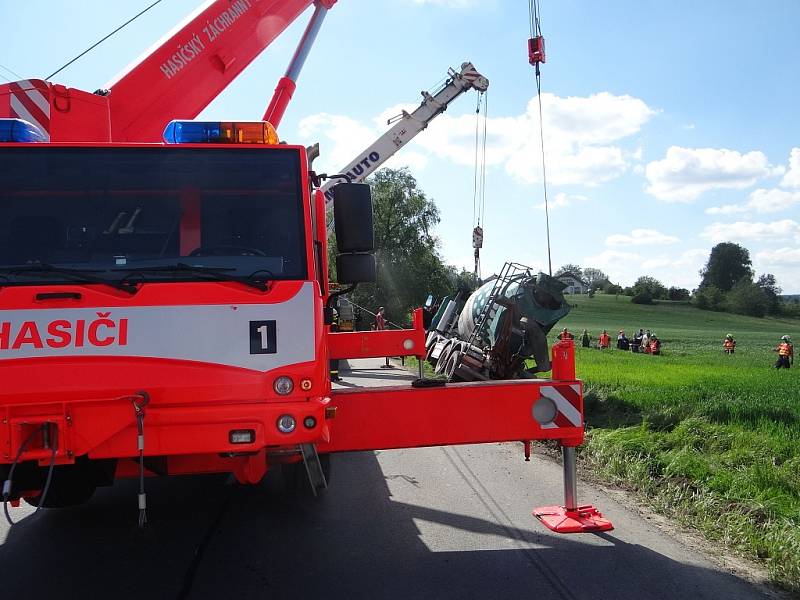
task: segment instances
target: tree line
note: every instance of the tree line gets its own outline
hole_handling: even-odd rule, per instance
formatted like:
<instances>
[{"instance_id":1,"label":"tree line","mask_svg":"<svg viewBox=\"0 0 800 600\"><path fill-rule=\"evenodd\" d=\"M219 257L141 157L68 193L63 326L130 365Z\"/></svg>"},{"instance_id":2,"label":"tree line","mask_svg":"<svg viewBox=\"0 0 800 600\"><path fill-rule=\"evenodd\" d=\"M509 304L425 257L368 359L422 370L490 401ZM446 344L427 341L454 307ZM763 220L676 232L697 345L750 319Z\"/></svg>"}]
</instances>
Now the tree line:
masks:
<instances>
[{"instance_id":1,"label":"tree line","mask_svg":"<svg viewBox=\"0 0 800 600\"><path fill-rule=\"evenodd\" d=\"M445 263L440 253L440 241L432 232L441 219L437 206L419 187L416 180L407 169L381 169L367 180L372 188L376 250L377 282L359 285L349 297L357 305L373 313L381 306L385 307L389 320L405 326L410 322L410 311L422 304L429 294L439 299L460 289L470 292L477 286L473 274ZM689 302L702 310L723 311L759 317L783 315L800 317L800 303L783 301L775 276L768 273L755 277L749 252L746 248L730 242L715 245L705 266L700 272L701 284L693 291L675 286L668 287L652 276L642 275L630 286L621 286L612 282L601 269L570 264L563 265L556 272L556 277L568 274L586 283L591 297L597 292L629 296L634 303L647 304L664 300ZM332 235L329 241L330 280L336 281L335 267L336 237ZM362 319L361 327L368 327L372 317L368 314Z\"/></svg>"},{"instance_id":2,"label":"tree line","mask_svg":"<svg viewBox=\"0 0 800 600\"><path fill-rule=\"evenodd\" d=\"M601 270L594 268L585 268L572 264L563 265L557 272L557 276L571 274L588 285L590 297L595 291L630 296L633 303L649 304L659 300L681 301L688 302L702 310L721 311L758 317L771 316L800 316L800 303L787 301L781 297L781 290L774 275L769 273L761 274L756 279L749 252L746 248L732 242L722 242L713 247L705 266L700 272L701 282L694 291L674 286L668 287L654 277L645 275L639 277L632 286L624 287L613 283Z\"/></svg>"},{"instance_id":3,"label":"tree line","mask_svg":"<svg viewBox=\"0 0 800 600\"><path fill-rule=\"evenodd\" d=\"M435 203L420 189L415 179L406 168L398 169L381 169L366 181L372 188L376 257L377 279L375 283L361 284L348 296L355 305L373 313L384 306L389 320L400 325L409 325L411 310L422 305L429 294L439 299L460 289L472 291L476 285L472 273L447 264L439 252L440 241L432 232L441 219ZM336 281L335 266L336 243L333 233L329 238L329 274L332 281ZM362 310L360 328L368 328L372 317Z\"/></svg>"}]
</instances>

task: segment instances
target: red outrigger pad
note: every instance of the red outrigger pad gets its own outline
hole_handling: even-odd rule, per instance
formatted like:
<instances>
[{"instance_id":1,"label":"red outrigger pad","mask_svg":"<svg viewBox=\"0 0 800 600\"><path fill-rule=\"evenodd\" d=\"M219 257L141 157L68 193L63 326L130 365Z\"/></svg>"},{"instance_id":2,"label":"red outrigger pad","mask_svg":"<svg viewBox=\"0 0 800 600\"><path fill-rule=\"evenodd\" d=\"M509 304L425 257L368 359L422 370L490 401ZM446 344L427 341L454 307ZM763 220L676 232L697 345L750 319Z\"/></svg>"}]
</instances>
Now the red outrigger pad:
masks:
<instances>
[{"instance_id":1,"label":"red outrigger pad","mask_svg":"<svg viewBox=\"0 0 800 600\"><path fill-rule=\"evenodd\" d=\"M592 505L584 505L572 511L560 506L551 506L538 508L533 511L533 515L552 531L559 533L576 533L608 531L614 528L612 523L607 519Z\"/></svg>"}]
</instances>

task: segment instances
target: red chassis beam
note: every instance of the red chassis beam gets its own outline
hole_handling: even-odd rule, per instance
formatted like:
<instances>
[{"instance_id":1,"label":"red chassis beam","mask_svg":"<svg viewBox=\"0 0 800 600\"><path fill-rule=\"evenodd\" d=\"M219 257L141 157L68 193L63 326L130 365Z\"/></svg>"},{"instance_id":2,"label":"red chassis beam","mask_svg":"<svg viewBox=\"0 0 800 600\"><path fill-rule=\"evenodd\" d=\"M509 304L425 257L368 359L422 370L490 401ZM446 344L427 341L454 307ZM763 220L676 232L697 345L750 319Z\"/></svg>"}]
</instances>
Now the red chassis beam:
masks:
<instances>
[{"instance_id":1,"label":"red chassis beam","mask_svg":"<svg viewBox=\"0 0 800 600\"><path fill-rule=\"evenodd\" d=\"M334 390L331 395L331 406L336 408L336 417L330 422L331 440L318 446L321 452L367 450L546 439L556 439L564 446L577 446L582 442L584 433L582 389L580 381L526 380L456 383L438 387L422 387L400 386L368 389L360 388ZM535 416L534 406L545 398L545 403L557 398L551 420L540 423Z\"/></svg>"},{"instance_id":2,"label":"red chassis beam","mask_svg":"<svg viewBox=\"0 0 800 600\"><path fill-rule=\"evenodd\" d=\"M329 332L327 336L330 358L335 359L362 358L375 358L389 356L415 356L422 358L425 354L425 334L422 317L422 309L417 308L412 314L412 329L403 329L372 331L348 332Z\"/></svg>"}]
</instances>

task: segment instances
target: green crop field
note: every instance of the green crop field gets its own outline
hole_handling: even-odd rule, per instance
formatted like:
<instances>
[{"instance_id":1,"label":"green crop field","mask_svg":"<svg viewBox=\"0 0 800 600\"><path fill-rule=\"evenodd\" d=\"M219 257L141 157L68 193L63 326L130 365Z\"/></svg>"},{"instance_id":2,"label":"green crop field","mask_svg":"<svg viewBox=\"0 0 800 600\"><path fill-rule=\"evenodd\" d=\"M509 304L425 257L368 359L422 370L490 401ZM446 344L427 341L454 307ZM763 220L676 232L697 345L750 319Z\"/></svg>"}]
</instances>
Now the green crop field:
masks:
<instances>
[{"instance_id":1,"label":"green crop field","mask_svg":"<svg viewBox=\"0 0 800 600\"><path fill-rule=\"evenodd\" d=\"M689 306L665 303L648 306L631 304L628 297L601 296L572 298L575 308L557 327L566 326L578 336L584 327L595 339L606 328L614 341L620 328L630 335L642 328L653 330L663 342L661 357L619 351L576 348L577 375L584 381L589 435L581 456L596 472L639 491L655 508L698 529L738 551L764 563L775 581L800 592L800 364L789 370L776 371L774 347L782 334L791 335L795 344L800 338L800 321L752 318L697 310ZM721 342L728 332L737 339L736 355L724 355Z\"/></svg>"}]
</instances>

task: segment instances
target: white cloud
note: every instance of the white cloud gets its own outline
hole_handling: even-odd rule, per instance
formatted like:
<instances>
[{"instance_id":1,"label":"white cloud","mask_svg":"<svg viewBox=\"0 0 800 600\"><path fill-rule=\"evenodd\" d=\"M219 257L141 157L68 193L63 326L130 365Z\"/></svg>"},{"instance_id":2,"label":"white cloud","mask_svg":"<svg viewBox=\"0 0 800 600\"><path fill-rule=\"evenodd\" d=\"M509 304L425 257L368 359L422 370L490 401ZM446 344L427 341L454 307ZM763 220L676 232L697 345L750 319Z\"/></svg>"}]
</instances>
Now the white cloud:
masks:
<instances>
[{"instance_id":1,"label":"white cloud","mask_svg":"<svg viewBox=\"0 0 800 600\"><path fill-rule=\"evenodd\" d=\"M763 251L756 253L756 258L758 262L768 265L800 265L800 248L794 247L785 247L780 249Z\"/></svg>"},{"instance_id":2,"label":"white cloud","mask_svg":"<svg viewBox=\"0 0 800 600\"><path fill-rule=\"evenodd\" d=\"M757 272L769 272L775 275L778 283L783 289L784 293L800 293L800 248L795 247L784 247L773 250L766 250L755 253L753 263Z\"/></svg>"},{"instance_id":3,"label":"white cloud","mask_svg":"<svg viewBox=\"0 0 800 600\"><path fill-rule=\"evenodd\" d=\"M612 281L625 285L632 285L638 277L645 275L656 277L668 287L677 286L692 289L698 285L700 277L698 273L709 257L709 250L704 248L693 248L677 254L660 254L653 256L644 256L638 253L627 252L610 249L593 256L585 257L581 264L600 268L609 275Z\"/></svg>"},{"instance_id":4,"label":"white cloud","mask_svg":"<svg viewBox=\"0 0 800 600\"><path fill-rule=\"evenodd\" d=\"M581 195L574 195L561 192L556 194L554 198L548 199L548 206L549 210L555 210L565 208L575 204L587 201L588 197ZM545 210L545 203L543 202L534 206L540 210Z\"/></svg>"},{"instance_id":5,"label":"white cloud","mask_svg":"<svg viewBox=\"0 0 800 600\"><path fill-rule=\"evenodd\" d=\"M677 237L667 235L651 229L633 229L630 234L614 234L607 237L605 243L608 246L649 245L647 246L658 245L667 245L674 244L680 241Z\"/></svg>"},{"instance_id":6,"label":"white cloud","mask_svg":"<svg viewBox=\"0 0 800 600\"><path fill-rule=\"evenodd\" d=\"M550 94L542 94L548 181L556 185L572 184L595 185L616 178L628 171L642 157L640 148L628 153L616 143L635 134L656 112L639 99L629 96L618 96L604 92L585 97L560 97ZM528 103L524 113L516 116L488 118L487 124L486 163L490 166L502 166L515 179L528 185L541 182L541 154L539 134L538 99L534 97ZM368 121L363 122L347 116L322 113L307 117L300 122L299 134L302 139L322 136L331 143L330 150L323 149L321 162L329 169L342 168L386 130L386 119L404 111L412 112L416 105L394 105ZM436 119L411 143L420 154L434 155L459 165L473 166L475 157L475 116L470 114L454 117L444 113ZM409 149L405 149L396 156L405 157Z\"/></svg>"},{"instance_id":7,"label":"white cloud","mask_svg":"<svg viewBox=\"0 0 800 600\"><path fill-rule=\"evenodd\" d=\"M724 205L715 207L710 207L705 210L705 213L711 215L725 215L742 213L748 211L746 205L733 204Z\"/></svg>"},{"instance_id":8,"label":"white cloud","mask_svg":"<svg viewBox=\"0 0 800 600\"><path fill-rule=\"evenodd\" d=\"M632 282L631 277L636 278L635 274L642 259L640 255L636 253L613 250L604 250L598 254L584 258L581 264L601 269L607 273L613 281L616 278L624 282Z\"/></svg>"},{"instance_id":9,"label":"white cloud","mask_svg":"<svg viewBox=\"0 0 800 600\"><path fill-rule=\"evenodd\" d=\"M743 213L750 211L758 213L772 213L781 211L790 208L796 204L800 204L800 191L793 192L777 189L779 188L767 189L760 188L753 191L749 196L748 201L744 204L735 204L706 208L706 214L719 215Z\"/></svg>"},{"instance_id":10,"label":"white cloud","mask_svg":"<svg viewBox=\"0 0 800 600\"><path fill-rule=\"evenodd\" d=\"M649 183L645 190L659 199L667 201L692 201L706 191L726 188L743 189L752 185L761 178L783 173L783 168L770 165L766 156L761 151L752 151L745 154L733 150L708 148L684 148L672 145L667 151L665 158L649 163L646 168L646 177Z\"/></svg>"},{"instance_id":11,"label":"white cloud","mask_svg":"<svg viewBox=\"0 0 800 600\"><path fill-rule=\"evenodd\" d=\"M789 166L788 170L781 181L781 185L784 187L800 189L800 148L795 147L791 151L789 161Z\"/></svg>"},{"instance_id":12,"label":"white cloud","mask_svg":"<svg viewBox=\"0 0 800 600\"><path fill-rule=\"evenodd\" d=\"M625 95L619 96L604 92L584 97L561 97L546 93L542 95L547 176L550 182L557 185L574 184L595 185L618 177L627 171L640 154L635 151L627 154L614 143L635 134L656 112L640 99ZM504 164L507 172L517 180L527 184L539 183L542 178L538 100L535 96L528 102L525 113L514 117L489 118L487 124L487 165ZM442 158L464 165L472 165L474 161L474 140L475 122L472 114L455 117L444 115L433 122L420 144Z\"/></svg>"},{"instance_id":13,"label":"white cloud","mask_svg":"<svg viewBox=\"0 0 800 600\"><path fill-rule=\"evenodd\" d=\"M800 224L793 220L785 219L780 221L766 222L752 222L740 221L732 223L722 223L716 222L706 226L700 235L714 243L733 240L748 241L757 241L764 240L779 241L794 240L800 243Z\"/></svg>"},{"instance_id":14,"label":"white cloud","mask_svg":"<svg viewBox=\"0 0 800 600\"><path fill-rule=\"evenodd\" d=\"M376 135L374 129L350 117L325 113L319 113L304 118L299 122L298 129L299 136L306 139L324 136L320 143L321 156L320 162L325 165L324 169L314 168L319 172L325 171L332 172L337 172L348 164L375 140Z\"/></svg>"}]
</instances>

